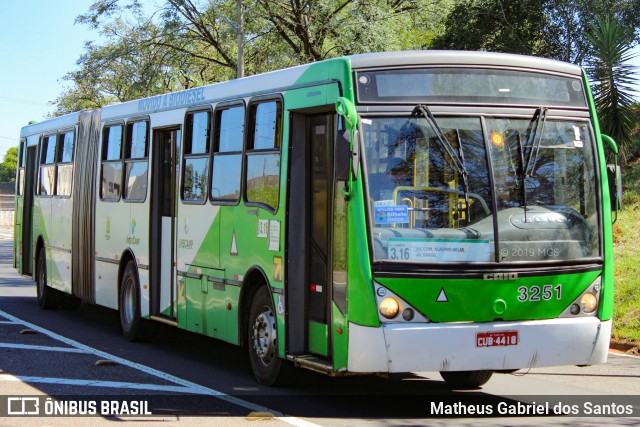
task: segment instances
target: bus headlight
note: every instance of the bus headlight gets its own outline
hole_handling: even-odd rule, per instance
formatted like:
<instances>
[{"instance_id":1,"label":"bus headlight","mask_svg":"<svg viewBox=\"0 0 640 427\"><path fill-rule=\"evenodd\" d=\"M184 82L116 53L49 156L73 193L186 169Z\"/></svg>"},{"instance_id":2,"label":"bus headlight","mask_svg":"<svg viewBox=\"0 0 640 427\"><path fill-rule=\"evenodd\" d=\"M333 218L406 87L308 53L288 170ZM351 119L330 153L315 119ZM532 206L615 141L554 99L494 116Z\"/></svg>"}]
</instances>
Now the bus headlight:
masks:
<instances>
[{"instance_id":1,"label":"bus headlight","mask_svg":"<svg viewBox=\"0 0 640 427\"><path fill-rule=\"evenodd\" d=\"M584 294L583 294L581 299L580 302L583 312L588 313L592 313L597 307L597 302L598 304L597 297L592 293L588 292Z\"/></svg>"},{"instance_id":2,"label":"bus headlight","mask_svg":"<svg viewBox=\"0 0 640 427\"><path fill-rule=\"evenodd\" d=\"M580 316L595 316L599 305L600 294L602 287L602 278L599 276L593 281L591 285L580 294L558 317L562 318Z\"/></svg>"},{"instance_id":3,"label":"bus headlight","mask_svg":"<svg viewBox=\"0 0 640 427\"><path fill-rule=\"evenodd\" d=\"M379 311L382 316L388 319L391 319L396 317L400 309L400 305L398 301L394 298L389 297L382 300L379 305Z\"/></svg>"}]
</instances>

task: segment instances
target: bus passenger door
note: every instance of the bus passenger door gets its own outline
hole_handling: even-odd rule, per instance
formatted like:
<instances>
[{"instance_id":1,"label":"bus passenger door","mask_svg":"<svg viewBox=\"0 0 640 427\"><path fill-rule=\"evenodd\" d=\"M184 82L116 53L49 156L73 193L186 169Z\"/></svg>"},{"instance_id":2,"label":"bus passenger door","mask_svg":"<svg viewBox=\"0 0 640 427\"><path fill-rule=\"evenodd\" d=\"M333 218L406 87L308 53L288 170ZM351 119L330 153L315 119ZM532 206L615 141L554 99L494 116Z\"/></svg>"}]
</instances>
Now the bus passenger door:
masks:
<instances>
[{"instance_id":1,"label":"bus passenger door","mask_svg":"<svg viewBox=\"0 0 640 427\"><path fill-rule=\"evenodd\" d=\"M331 311L333 270L332 265L333 187L333 153L335 130L334 110L330 113L292 114L291 178L290 183L304 183L304 185L291 185L289 194L288 237L288 273L286 301L287 305L288 349L292 355L310 354L322 358L331 359Z\"/></svg>"},{"instance_id":2,"label":"bus passenger door","mask_svg":"<svg viewBox=\"0 0 640 427\"><path fill-rule=\"evenodd\" d=\"M152 315L175 321L176 315L175 299L176 292L175 275L176 271L175 264L176 256L175 249L176 183L176 155L181 133L179 128L170 129L154 130L153 151L152 187L151 196L150 241L151 304L150 311Z\"/></svg>"},{"instance_id":3,"label":"bus passenger door","mask_svg":"<svg viewBox=\"0 0 640 427\"><path fill-rule=\"evenodd\" d=\"M33 237L32 233L33 227L33 208L35 187L37 146L32 146L27 148L25 143L26 152L24 161L25 166L20 185L23 185L22 192L22 233L21 274L31 274L33 271L33 261L34 257L33 250Z\"/></svg>"}]
</instances>

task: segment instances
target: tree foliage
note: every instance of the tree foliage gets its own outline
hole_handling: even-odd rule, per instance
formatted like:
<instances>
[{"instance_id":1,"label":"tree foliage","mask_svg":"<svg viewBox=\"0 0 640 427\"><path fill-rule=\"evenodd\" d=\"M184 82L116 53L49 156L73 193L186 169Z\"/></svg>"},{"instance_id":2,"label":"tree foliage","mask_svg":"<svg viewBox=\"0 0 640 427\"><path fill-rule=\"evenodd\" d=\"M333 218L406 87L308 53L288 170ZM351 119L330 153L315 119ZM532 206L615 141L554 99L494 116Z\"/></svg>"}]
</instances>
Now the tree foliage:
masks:
<instances>
[{"instance_id":1,"label":"tree foliage","mask_svg":"<svg viewBox=\"0 0 640 427\"><path fill-rule=\"evenodd\" d=\"M461 0L446 18L444 33L434 41L434 47L450 49L482 50L525 54L545 57L580 64L588 58L591 46L588 34L591 27L597 24L598 19L603 16L614 16L624 25L636 30L634 37L638 37L637 29L640 25L640 0L620 0L616 1L602 0Z\"/></svg>"},{"instance_id":2,"label":"tree foliage","mask_svg":"<svg viewBox=\"0 0 640 427\"><path fill-rule=\"evenodd\" d=\"M235 78L237 65L236 18L236 0L166 0L162 7L148 17L140 0L96 0L85 14L78 16L77 22L90 26L100 32L105 41L101 44L86 43L84 54L78 59L78 69L63 77L70 85L56 101L57 115L84 108L89 108ZM331 0L244 0L244 39L245 73L249 75L337 56L374 51L425 48L440 30L440 24L454 0L385 0L381 1Z\"/></svg>"},{"instance_id":3,"label":"tree foliage","mask_svg":"<svg viewBox=\"0 0 640 427\"><path fill-rule=\"evenodd\" d=\"M618 143L624 164L629 156L629 146L632 142L633 117L634 89L638 82L635 68L628 63L633 57L632 50L633 30L614 18L609 17L598 21L587 35L593 47L592 55L588 61L586 69L592 83L594 96L602 132L611 136Z\"/></svg>"},{"instance_id":4,"label":"tree foliage","mask_svg":"<svg viewBox=\"0 0 640 427\"><path fill-rule=\"evenodd\" d=\"M13 147L8 149L4 156L3 160L0 164L0 182L10 182L15 181L16 168L18 159L18 147Z\"/></svg>"}]
</instances>

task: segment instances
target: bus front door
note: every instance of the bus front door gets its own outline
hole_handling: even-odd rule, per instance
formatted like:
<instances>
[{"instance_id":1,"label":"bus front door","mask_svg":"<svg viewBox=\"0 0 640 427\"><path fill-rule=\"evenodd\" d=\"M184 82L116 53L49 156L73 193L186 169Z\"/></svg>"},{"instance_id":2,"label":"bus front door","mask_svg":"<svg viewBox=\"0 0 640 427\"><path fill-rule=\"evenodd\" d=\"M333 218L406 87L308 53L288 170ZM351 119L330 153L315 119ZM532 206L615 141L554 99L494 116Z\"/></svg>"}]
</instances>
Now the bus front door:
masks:
<instances>
[{"instance_id":1,"label":"bus front door","mask_svg":"<svg viewBox=\"0 0 640 427\"><path fill-rule=\"evenodd\" d=\"M334 109L332 112L306 114L298 113L292 114L291 159L290 164L291 182L305 183L305 185L291 185L289 193L288 235L289 252L286 298L288 316L287 321L287 345L289 353L293 356L307 354L326 359L331 359L331 331L332 269L333 183L333 150L335 135Z\"/></svg>"},{"instance_id":2,"label":"bus front door","mask_svg":"<svg viewBox=\"0 0 640 427\"><path fill-rule=\"evenodd\" d=\"M151 314L172 321L176 319L175 297L176 293L175 278L176 270L175 266L176 254L175 241L176 193L176 155L181 133L179 129L163 129L154 131L153 148L153 159L151 205L150 261L151 287Z\"/></svg>"}]
</instances>

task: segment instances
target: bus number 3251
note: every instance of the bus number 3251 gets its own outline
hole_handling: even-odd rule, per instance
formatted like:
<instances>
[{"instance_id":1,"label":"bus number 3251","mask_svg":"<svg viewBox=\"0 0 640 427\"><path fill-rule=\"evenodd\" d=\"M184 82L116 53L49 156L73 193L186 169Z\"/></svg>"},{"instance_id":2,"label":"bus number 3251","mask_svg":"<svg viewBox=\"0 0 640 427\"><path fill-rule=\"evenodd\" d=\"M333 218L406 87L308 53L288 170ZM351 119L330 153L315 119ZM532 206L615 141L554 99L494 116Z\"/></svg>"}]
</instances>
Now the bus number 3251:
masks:
<instances>
[{"instance_id":1,"label":"bus number 3251","mask_svg":"<svg viewBox=\"0 0 640 427\"><path fill-rule=\"evenodd\" d=\"M522 286L518 288L518 301L523 302L531 301L529 302L542 301L548 301L554 298L560 301L562 293L562 285L560 283L554 287L553 285L548 285L540 286L536 285L528 287Z\"/></svg>"}]
</instances>

